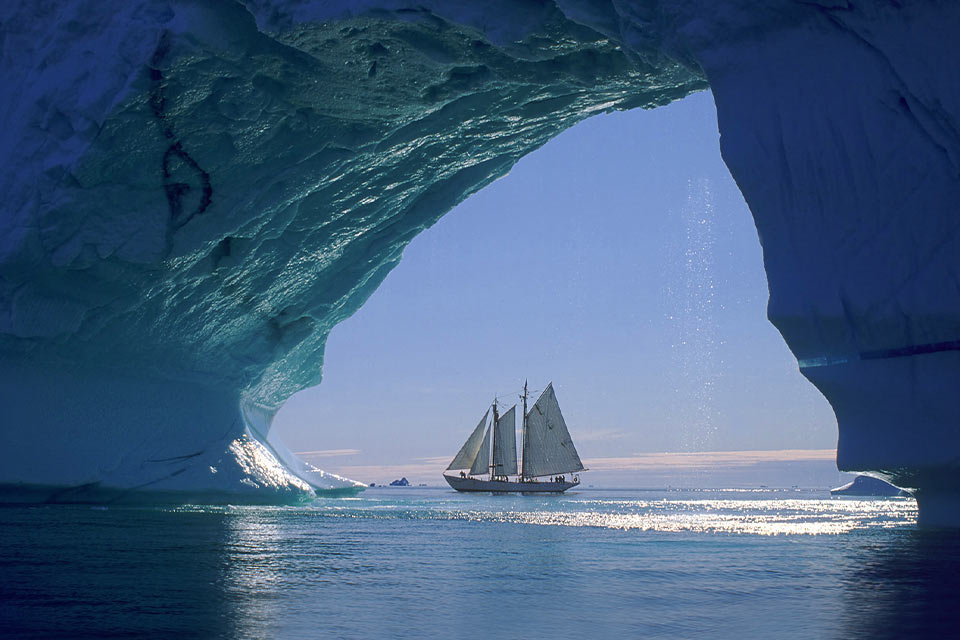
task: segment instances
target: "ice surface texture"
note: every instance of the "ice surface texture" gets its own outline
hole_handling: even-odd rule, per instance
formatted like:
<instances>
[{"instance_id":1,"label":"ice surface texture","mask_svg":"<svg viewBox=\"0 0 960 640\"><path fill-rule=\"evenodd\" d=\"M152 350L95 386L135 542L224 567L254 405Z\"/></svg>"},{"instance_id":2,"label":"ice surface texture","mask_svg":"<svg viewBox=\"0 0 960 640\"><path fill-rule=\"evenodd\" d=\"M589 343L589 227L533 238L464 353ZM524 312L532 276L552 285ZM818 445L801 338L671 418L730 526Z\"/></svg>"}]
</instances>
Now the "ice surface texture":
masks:
<instances>
[{"instance_id":1,"label":"ice surface texture","mask_svg":"<svg viewBox=\"0 0 960 640\"><path fill-rule=\"evenodd\" d=\"M832 401L841 423L840 463L843 468L882 471L902 485L955 492L958 405L943 393L958 371L957 197L959 155L957 85L952 75L960 13L951 3L731 0L326 2L278 0L158 2L39 4L23 0L2 6L0 230L0 399L6 407L0 445L23 454L0 471L0 483L167 491L238 491L255 499L285 499L350 483L297 468L268 436L271 414L295 391L320 382L323 344L331 328L358 308L400 257L405 244L459 201L509 170L515 161L579 120L601 111L662 105L711 84L717 103L724 156L756 216L771 284L770 313L811 379Z\"/></svg>"}]
</instances>

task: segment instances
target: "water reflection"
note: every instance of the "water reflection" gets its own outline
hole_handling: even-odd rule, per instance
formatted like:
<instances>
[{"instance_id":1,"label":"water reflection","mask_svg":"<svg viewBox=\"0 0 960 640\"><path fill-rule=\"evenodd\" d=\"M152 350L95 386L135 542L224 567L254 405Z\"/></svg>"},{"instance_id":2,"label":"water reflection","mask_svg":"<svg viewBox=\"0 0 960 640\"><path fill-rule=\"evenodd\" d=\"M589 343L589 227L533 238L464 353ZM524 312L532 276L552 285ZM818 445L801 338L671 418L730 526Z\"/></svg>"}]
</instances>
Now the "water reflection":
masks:
<instances>
[{"instance_id":1,"label":"water reflection","mask_svg":"<svg viewBox=\"0 0 960 640\"><path fill-rule=\"evenodd\" d=\"M291 616L291 612L323 610L314 597L319 593L331 594L379 579L395 568L389 558L372 559L351 525L336 521L334 528L308 512L291 508L92 509L85 507L0 508L0 636L86 638L121 637L270 638L292 632L301 624L321 624L323 615Z\"/></svg>"},{"instance_id":2,"label":"water reflection","mask_svg":"<svg viewBox=\"0 0 960 640\"><path fill-rule=\"evenodd\" d=\"M231 611L223 596L226 575L222 548L228 537L230 515L222 513L171 514L152 510L110 510L58 506L25 508L0 508L0 629L10 637L223 637Z\"/></svg>"},{"instance_id":3,"label":"water reflection","mask_svg":"<svg viewBox=\"0 0 960 640\"><path fill-rule=\"evenodd\" d=\"M564 496L563 498L530 503L530 499L514 497L492 501L443 501L400 508L395 504L381 504L373 500L348 504L328 504L312 508L334 518L368 518L386 520L403 520L427 516L432 519L439 520L524 524L561 528L580 527L675 533L723 533L772 536L785 535L836 535L860 530L900 528L916 521L916 502L912 499L893 498L878 500L771 498L758 499L719 497L694 499L596 499L580 496ZM732 491L712 492L715 496L736 493Z\"/></svg>"},{"instance_id":4,"label":"water reflection","mask_svg":"<svg viewBox=\"0 0 960 640\"><path fill-rule=\"evenodd\" d=\"M228 610L224 620L226 636L239 638L252 638L269 637L281 614L275 593L282 588L283 577L282 572L281 547L285 538L280 524L266 512L249 511L231 514L224 521L224 539L219 553L222 559L223 575L223 599L227 604Z\"/></svg>"},{"instance_id":5,"label":"water reflection","mask_svg":"<svg viewBox=\"0 0 960 640\"><path fill-rule=\"evenodd\" d=\"M91 509L84 507L0 508L0 635L15 637L90 637L296 638L323 635L340 638L449 637L451 630L484 628L493 614L512 621L512 630L525 637L741 637L745 628L756 637L901 637L951 629L960 622L950 605L960 583L960 534L917 531L908 521L915 507L909 501L737 500L716 496L697 500L585 495L561 500L465 499L441 492L421 499L337 500L299 508Z\"/></svg>"},{"instance_id":6,"label":"water reflection","mask_svg":"<svg viewBox=\"0 0 960 640\"><path fill-rule=\"evenodd\" d=\"M611 511L608 504L604 510L581 510L514 512L473 512L468 514L472 519L566 527L590 527L675 533L724 533L772 536L783 535L833 535L874 528L890 528L904 525L915 517L916 509L912 500L882 501L788 500L704 500L630 501L622 505L620 510Z\"/></svg>"},{"instance_id":7,"label":"water reflection","mask_svg":"<svg viewBox=\"0 0 960 640\"><path fill-rule=\"evenodd\" d=\"M844 610L843 631L837 637L886 638L952 637L960 625L960 610L955 603L960 592L960 531L910 529L893 532L865 542L851 557L850 567L844 579Z\"/></svg>"}]
</instances>

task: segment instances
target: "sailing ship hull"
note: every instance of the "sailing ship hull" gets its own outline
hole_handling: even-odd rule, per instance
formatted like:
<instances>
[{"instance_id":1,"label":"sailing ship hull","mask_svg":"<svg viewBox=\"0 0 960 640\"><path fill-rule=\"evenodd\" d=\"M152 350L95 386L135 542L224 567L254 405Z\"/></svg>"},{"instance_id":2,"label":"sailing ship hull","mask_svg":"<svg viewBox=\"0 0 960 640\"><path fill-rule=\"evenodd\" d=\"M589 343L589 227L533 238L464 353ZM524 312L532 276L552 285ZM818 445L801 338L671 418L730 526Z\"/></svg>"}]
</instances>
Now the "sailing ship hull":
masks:
<instances>
[{"instance_id":1,"label":"sailing ship hull","mask_svg":"<svg viewBox=\"0 0 960 640\"><path fill-rule=\"evenodd\" d=\"M580 482L522 482L478 479L469 477L465 478L455 477L444 474L444 478L453 489L463 492L525 493L561 493L573 487L578 486Z\"/></svg>"}]
</instances>

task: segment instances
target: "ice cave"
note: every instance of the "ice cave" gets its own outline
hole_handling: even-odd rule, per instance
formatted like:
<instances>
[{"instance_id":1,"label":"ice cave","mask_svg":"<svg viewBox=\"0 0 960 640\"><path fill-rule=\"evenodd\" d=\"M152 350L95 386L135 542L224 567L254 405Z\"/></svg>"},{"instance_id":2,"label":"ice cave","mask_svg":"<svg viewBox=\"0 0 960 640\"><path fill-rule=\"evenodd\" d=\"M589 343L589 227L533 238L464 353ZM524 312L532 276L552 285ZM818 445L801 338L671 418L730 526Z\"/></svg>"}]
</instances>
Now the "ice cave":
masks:
<instances>
[{"instance_id":1,"label":"ice cave","mask_svg":"<svg viewBox=\"0 0 960 640\"><path fill-rule=\"evenodd\" d=\"M660 106L710 86L715 97L723 157L751 208L761 240L770 289L769 313L808 379L830 400L839 424L838 467L869 472L915 492L923 521L960 524L960 405L952 395L960 379L960 214L960 86L956 79L960 6L951 2L875 0L385 0L143 0L107 5L87 0L56 4L14 0L0 6L2 104L0 255L0 492L7 501L167 500L294 502L319 492L351 492L356 483L301 464L268 435L272 415L290 394L320 381L324 343L330 329L364 303L416 234L562 130L598 112Z\"/></svg>"}]
</instances>

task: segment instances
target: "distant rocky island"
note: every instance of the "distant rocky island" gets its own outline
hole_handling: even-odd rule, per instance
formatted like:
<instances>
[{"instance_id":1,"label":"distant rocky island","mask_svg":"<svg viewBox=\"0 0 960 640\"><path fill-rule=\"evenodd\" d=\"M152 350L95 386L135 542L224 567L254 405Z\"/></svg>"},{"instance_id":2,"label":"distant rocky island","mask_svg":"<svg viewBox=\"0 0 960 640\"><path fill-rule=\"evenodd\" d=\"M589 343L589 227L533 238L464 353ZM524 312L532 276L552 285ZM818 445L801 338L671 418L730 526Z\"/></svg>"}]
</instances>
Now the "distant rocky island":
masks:
<instances>
[{"instance_id":1,"label":"distant rocky island","mask_svg":"<svg viewBox=\"0 0 960 640\"><path fill-rule=\"evenodd\" d=\"M404 477L401 478L401 479L390 482L390 486L409 486L409 481Z\"/></svg>"}]
</instances>

